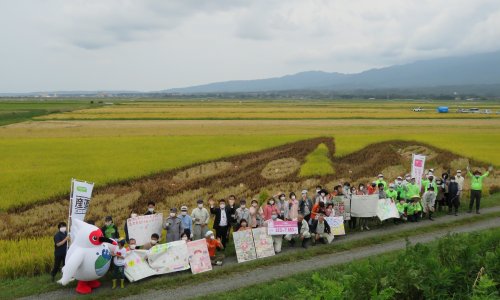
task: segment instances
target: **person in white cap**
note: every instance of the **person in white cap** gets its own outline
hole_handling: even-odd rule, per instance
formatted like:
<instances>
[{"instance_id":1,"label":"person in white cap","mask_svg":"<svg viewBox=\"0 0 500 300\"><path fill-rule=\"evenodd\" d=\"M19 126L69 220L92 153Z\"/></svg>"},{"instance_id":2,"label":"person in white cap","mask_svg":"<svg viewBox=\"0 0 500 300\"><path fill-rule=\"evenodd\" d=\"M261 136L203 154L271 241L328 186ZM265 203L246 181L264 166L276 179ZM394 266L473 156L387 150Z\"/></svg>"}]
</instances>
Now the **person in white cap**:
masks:
<instances>
[{"instance_id":1,"label":"person in white cap","mask_svg":"<svg viewBox=\"0 0 500 300\"><path fill-rule=\"evenodd\" d=\"M217 254L216 251L218 249L223 250L224 248L220 239L215 239L214 232L210 230L206 232L205 237L210 258L212 265L216 265L221 266L224 258L224 254Z\"/></svg>"},{"instance_id":2,"label":"person in white cap","mask_svg":"<svg viewBox=\"0 0 500 300\"><path fill-rule=\"evenodd\" d=\"M190 215L188 215L188 209L186 205L182 205L184 206L181 206L181 214L180 219L181 219L184 230L184 234L185 232L187 236L192 239L193 237L193 224L192 219Z\"/></svg>"},{"instance_id":3,"label":"person in white cap","mask_svg":"<svg viewBox=\"0 0 500 300\"><path fill-rule=\"evenodd\" d=\"M464 177L462 175L462 171L459 169L456 171L455 180L458 185L459 190L460 194L462 193L464 182Z\"/></svg>"},{"instance_id":4,"label":"person in white cap","mask_svg":"<svg viewBox=\"0 0 500 300\"><path fill-rule=\"evenodd\" d=\"M312 200L307 196L308 190L304 189L301 194L301 199L299 202L299 213L303 215L304 215L304 219L308 222L309 222L313 205Z\"/></svg>"}]
</instances>

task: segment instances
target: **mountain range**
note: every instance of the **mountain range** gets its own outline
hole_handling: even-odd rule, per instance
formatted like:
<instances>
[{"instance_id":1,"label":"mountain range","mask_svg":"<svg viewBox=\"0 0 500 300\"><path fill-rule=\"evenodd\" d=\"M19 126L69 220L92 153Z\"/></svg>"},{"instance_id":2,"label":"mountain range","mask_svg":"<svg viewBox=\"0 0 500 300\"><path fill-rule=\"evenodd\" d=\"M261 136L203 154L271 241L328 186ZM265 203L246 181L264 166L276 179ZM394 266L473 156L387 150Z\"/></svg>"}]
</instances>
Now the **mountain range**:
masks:
<instances>
[{"instance_id":1,"label":"mountain range","mask_svg":"<svg viewBox=\"0 0 500 300\"><path fill-rule=\"evenodd\" d=\"M249 93L298 90L346 91L363 90L396 89L402 90L407 89L444 87L449 86L475 86L476 90L480 86L484 85L490 88L500 86L500 51L495 52L456 57L450 57L433 59L369 70L353 74L346 74L334 72L310 71L280 77L252 80L238 80L212 83L181 88L175 88L162 91L168 93L188 94L227 93Z\"/></svg>"}]
</instances>

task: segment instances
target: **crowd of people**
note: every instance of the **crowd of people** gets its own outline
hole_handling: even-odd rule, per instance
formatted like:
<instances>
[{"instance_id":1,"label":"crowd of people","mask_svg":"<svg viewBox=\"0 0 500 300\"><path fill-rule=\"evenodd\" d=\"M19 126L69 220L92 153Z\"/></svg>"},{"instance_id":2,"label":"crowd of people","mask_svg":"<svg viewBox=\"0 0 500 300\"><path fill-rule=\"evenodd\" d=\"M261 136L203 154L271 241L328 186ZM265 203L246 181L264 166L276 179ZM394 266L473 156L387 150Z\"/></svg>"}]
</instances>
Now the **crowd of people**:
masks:
<instances>
[{"instance_id":1,"label":"crowd of people","mask_svg":"<svg viewBox=\"0 0 500 300\"><path fill-rule=\"evenodd\" d=\"M272 235L274 249L276 253L281 253L283 238L291 247L298 241L305 249L311 244L332 242L331 229L324 217L335 216L334 202L340 195L348 198L352 195L372 195L377 194L379 199L391 199L396 205L401 218L393 220L395 224L406 222L419 222L423 217L432 220L434 211L446 209L449 215L458 215L461 197L464 191L464 178L460 169L453 175L446 172L439 177L434 174L434 169L426 170L419 186L416 179L409 174L399 176L393 181L388 183L382 173L372 182L353 185L346 181L333 187L331 192L319 185L312 194L306 189L302 190L299 198L293 191L288 194L280 192L261 203L255 198L248 203L244 198L237 202L236 196L232 195L225 199L216 200L210 197L206 203L201 199L197 200L197 207L193 208L190 214L186 205L181 206L179 215L176 207L172 207L162 227L166 230L165 242L198 240L205 239L210 257L213 265L221 265L224 257L223 253L232 232L267 226L273 221L297 221L298 233L280 236ZM117 281L120 280L120 287L124 287L124 271L125 259L128 253L137 249L150 249L160 242L160 235L156 233L152 234L148 243L139 247L134 238L129 236L126 221L124 227L125 237L121 239L119 230L113 221L112 216L107 216L101 229L105 237L118 241L118 246L112 251L113 261L113 288L117 288ZM483 181L488 175L492 167L484 174L477 170L472 173L467 166L467 174L470 179L470 199L468 212L471 213L475 205L475 212L479 214ZM68 240L66 223L62 222L58 226L59 231L54 235L55 256L54 267L51 273L53 281L60 268L64 263ZM357 218L351 217L348 223L350 229L370 230L369 225L372 218ZM156 214L156 205L154 201L149 201L145 215ZM132 212L129 217L134 218L138 216L137 212ZM208 227L213 218L212 230ZM87 222L93 224L92 220Z\"/></svg>"}]
</instances>

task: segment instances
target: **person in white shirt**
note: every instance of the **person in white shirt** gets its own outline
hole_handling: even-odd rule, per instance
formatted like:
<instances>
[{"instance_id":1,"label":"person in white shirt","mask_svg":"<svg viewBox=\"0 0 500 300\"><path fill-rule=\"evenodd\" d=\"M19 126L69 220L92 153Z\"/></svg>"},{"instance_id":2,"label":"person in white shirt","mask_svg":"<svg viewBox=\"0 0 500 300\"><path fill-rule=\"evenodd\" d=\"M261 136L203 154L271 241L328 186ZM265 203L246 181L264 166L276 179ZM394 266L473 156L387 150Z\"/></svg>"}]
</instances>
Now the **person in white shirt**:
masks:
<instances>
[{"instance_id":1,"label":"person in white shirt","mask_svg":"<svg viewBox=\"0 0 500 300\"><path fill-rule=\"evenodd\" d=\"M120 284L121 288L124 288L124 283L125 277L124 273L125 265L125 259L129 253L129 249L125 248L125 240L123 239L118 242L118 246L115 247L112 252L114 266L113 267L114 271L112 280L113 284L112 289L115 289L117 286L117 279L120 279Z\"/></svg>"},{"instance_id":2,"label":"person in white shirt","mask_svg":"<svg viewBox=\"0 0 500 300\"><path fill-rule=\"evenodd\" d=\"M462 172L461 170L457 170L455 178L456 183L457 182L460 194L462 194L462 192L464 184L464 177L462 176Z\"/></svg>"},{"instance_id":3,"label":"person in white shirt","mask_svg":"<svg viewBox=\"0 0 500 300\"><path fill-rule=\"evenodd\" d=\"M229 217L230 219L231 213L230 208L226 207L226 203L224 199L219 200L219 207L214 207L214 199L209 200L211 214L215 215L214 223L213 228L216 232L216 238L220 239L224 248L226 247L230 222Z\"/></svg>"}]
</instances>

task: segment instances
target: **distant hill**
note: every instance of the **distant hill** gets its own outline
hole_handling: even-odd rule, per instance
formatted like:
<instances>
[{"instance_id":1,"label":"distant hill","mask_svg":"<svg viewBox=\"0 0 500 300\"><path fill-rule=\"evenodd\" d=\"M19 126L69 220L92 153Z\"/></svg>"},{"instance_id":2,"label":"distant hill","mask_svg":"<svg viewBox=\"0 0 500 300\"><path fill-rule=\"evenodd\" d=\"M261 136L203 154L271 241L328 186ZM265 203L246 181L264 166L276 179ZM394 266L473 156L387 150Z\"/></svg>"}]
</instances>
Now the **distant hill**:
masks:
<instances>
[{"instance_id":1,"label":"distant hill","mask_svg":"<svg viewBox=\"0 0 500 300\"><path fill-rule=\"evenodd\" d=\"M170 89L163 92L186 94L209 93L247 93L294 90L352 91L357 90L398 89L432 88L450 86L473 86L477 87L484 85L490 87L500 85L500 52L496 52L458 57L441 58L370 70L355 74L330 73L319 71L310 71L274 78L251 80L239 80L213 83L202 85Z\"/></svg>"}]
</instances>

